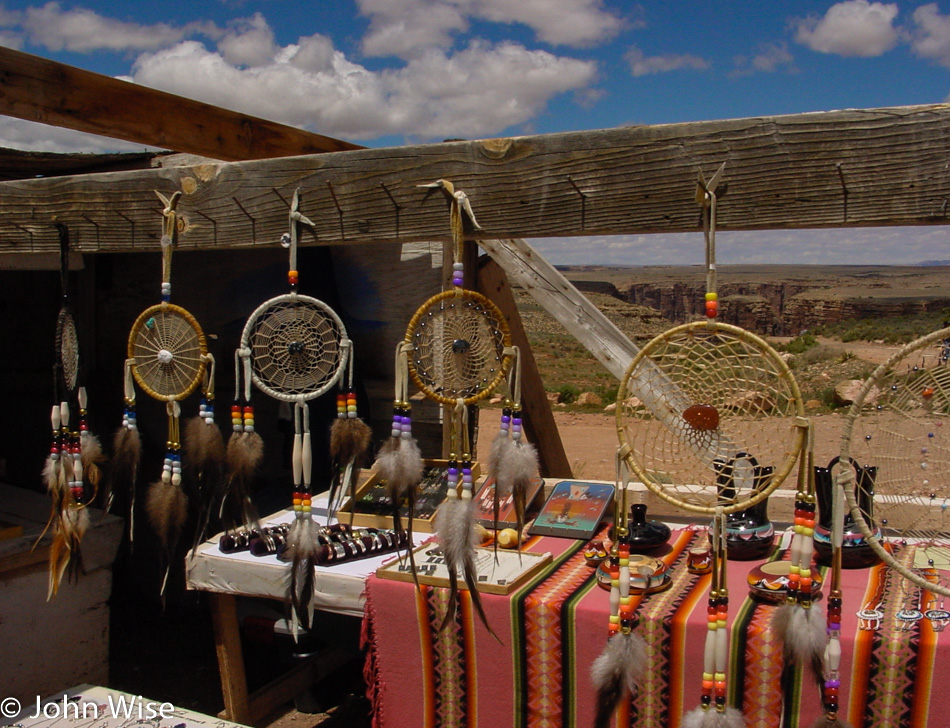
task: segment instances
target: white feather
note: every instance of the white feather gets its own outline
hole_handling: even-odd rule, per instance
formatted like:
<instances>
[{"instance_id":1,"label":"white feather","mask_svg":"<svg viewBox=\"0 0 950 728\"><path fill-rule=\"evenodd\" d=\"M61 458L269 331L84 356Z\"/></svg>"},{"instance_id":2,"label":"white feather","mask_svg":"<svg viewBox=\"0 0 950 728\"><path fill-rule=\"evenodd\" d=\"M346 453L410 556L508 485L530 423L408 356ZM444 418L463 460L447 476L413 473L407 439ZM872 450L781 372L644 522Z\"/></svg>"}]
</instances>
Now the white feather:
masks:
<instances>
[{"instance_id":1,"label":"white feather","mask_svg":"<svg viewBox=\"0 0 950 728\"><path fill-rule=\"evenodd\" d=\"M388 441L381 449L375 464L381 479L385 480L398 496L402 496L411 488L421 481L423 469L423 462L419 448L415 439L395 438Z\"/></svg>"},{"instance_id":2,"label":"white feather","mask_svg":"<svg viewBox=\"0 0 950 728\"><path fill-rule=\"evenodd\" d=\"M772 625L773 629L783 642L786 659L802 662L807 662L823 656L827 642L825 617L819 609L813 607L807 609L796 604L785 604L776 611Z\"/></svg>"},{"instance_id":3,"label":"white feather","mask_svg":"<svg viewBox=\"0 0 950 728\"><path fill-rule=\"evenodd\" d=\"M500 489L500 493L508 493L520 484L526 487L529 482L538 473L538 457L536 449L532 444L518 441L499 464L495 475L496 487Z\"/></svg>"},{"instance_id":4,"label":"white feather","mask_svg":"<svg viewBox=\"0 0 950 728\"><path fill-rule=\"evenodd\" d=\"M474 501L467 499L454 498L444 501L437 512L435 518L435 529L448 567L456 567L462 564L466 556L476 543L476 537L474 513Z\"/></svg>"},{"instance_id":5,"label":"white feather","mask_svg":"<svg viewBox=\"0 0 950 728\"><path fill-rule=\"evenodd\" d=\"M499 499L507 497L511 492L512 483L502 475L504 463L510 456L511 451L516 447L515 441L511 439L505 431L501 430L492 442L488 463L488 471L495 479L496 492Z\"/></svg>"},{"instance_id":6,"label":"white feather","mask_svg":"<svg viewBox=\"0 0 950 728\"><path fill-rule=\"evenodd\" d=\"M627 692L634 693L645 672L647 664L647 655L646 644L642 637L633 632L626 634L619 633L608 639L604 650L591 666L591 679L598 692L614 681L615 676L621 676Z\"/></svg>"}]
</instances>

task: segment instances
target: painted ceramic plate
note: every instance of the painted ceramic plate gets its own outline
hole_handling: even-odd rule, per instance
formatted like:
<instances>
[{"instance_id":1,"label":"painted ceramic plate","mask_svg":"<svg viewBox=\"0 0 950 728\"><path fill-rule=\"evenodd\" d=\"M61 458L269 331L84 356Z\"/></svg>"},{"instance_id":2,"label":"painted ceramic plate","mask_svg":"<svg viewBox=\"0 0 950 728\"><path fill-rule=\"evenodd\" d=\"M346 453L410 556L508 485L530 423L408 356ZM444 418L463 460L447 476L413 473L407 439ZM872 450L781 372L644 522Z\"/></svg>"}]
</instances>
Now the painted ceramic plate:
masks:
<instances>
[{"instance_id":1,"label":"painted ceramic plate","mask_svg":"<svg viewBox=\"0 0 950 728\"><path fill-rule=\"evenodd\" d=\"M631 577L631 583L630 590L631 594L650 594L663 591L672 585L672 581L667 572L667 565L661 560L639 554L631 554L629 558ZM598 585L606 590L610 590L609 560L605 559L598 568L596 573Z\"/></svg>"},{"instance_id":2,"label":"painted ceramic plate","mask_svg":"<svg viewBox=\"0 0 950 728\"><path fill-rule=\"evenodd\" d=\"M777 603L785 600L791 563L787 561L771 561L758 565L749 571L747 579L751 595ZM818 569L812 569L812 594L815 599L820 593L823 579Z\"/></svg>"}]
</instances>

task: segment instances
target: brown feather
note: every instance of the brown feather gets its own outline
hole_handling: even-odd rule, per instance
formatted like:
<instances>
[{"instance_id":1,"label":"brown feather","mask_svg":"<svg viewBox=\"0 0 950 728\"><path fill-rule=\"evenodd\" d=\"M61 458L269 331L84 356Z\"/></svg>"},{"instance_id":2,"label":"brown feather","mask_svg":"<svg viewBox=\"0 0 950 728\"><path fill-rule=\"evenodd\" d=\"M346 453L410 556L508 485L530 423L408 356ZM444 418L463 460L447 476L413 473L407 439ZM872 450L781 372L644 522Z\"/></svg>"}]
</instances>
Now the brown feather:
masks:
<instances>
[{"instance_id":1,"label":"brown feather","mask_svg":"<svg viewBox=\"0 0 950 728\"><path fill-rule=\"evenodd\" d=\"M257 432L236 432L230 437L226 450L227 476L222 479L223 489L220 499L220 514L226 530L241 528L248 529L260 529L259 517L251 499L251 493L256 476L264 455L264 442Z\"/></svg>"},{"instance_id":2,"label":"brown feather","mask_svg":"<svg viewBox=\"0 0 950 728\"><path fill-rule=\"evenodd\" d=\"M226 449L220 428L214 424L209 424L197 415L186 422L182 444L184 450L183 459L199 478L210 480L215 480L223 473L226 456Z\"/></svg>"},{"instance_id":3,"label":"brown feather","mask_svg":"<svg viewBox=\"0 0 950 728\"><path fill-rule=\"evenodd\" d=\"M372 434L369 426L359 418L348 418L337 418L331 426L330 441L330 455L333 461L343 466L352 461L361 467L369 449Z\"/></svg>"},{"instance_id":4,"label":"brown feather","mask_svg":"<svg viewBox=\"0 0 950 728\"><path fill-rule=\"evenodd\" d=\"M188 500L187 496L180 486L158 480L151 484L148 491L146 502L146 509L149 521L159 538L163 549L173 548L187 518L188 508Z\"/></svg>"}]
</instances>

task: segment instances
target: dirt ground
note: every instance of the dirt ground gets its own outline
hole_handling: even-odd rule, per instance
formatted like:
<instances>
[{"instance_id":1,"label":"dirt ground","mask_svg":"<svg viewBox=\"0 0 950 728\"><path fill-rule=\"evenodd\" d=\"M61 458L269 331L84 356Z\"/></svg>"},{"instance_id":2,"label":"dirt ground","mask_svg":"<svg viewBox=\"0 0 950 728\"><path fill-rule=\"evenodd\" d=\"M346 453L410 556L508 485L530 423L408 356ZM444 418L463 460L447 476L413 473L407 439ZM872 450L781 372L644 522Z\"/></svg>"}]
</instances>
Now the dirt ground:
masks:
<instances>
[{"instance_id":1,"label":"dirt ground","mask_svg":"<svg viewBox=\"0 0 950 728\"><path fill-rule=\"evenodd\" d=\"M615 454L619 443L616 428L616 416L612 413L572 412L558 409L555 405L554 417L574 478L614 481L616 474ZM811 416L815 437L815 463L820 464L826 463L839 453L846 409L836 412ZM819 343L841 353L848 351L863 360L875 365L883 363L901 347L865 342L843 342L819 338ZM482 415L479 425L479 461L486 462L491 442L497 430L497 419L487 412Z\"/></svg>"}]
</instances>

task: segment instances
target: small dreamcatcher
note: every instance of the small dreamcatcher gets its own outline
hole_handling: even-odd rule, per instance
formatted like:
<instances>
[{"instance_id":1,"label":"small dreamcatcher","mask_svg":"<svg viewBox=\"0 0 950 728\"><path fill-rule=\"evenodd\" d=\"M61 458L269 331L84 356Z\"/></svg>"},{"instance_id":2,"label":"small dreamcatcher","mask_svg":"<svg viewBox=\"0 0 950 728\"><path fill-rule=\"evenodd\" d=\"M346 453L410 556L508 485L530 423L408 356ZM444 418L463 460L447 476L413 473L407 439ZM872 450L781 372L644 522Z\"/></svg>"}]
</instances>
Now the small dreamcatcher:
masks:
<instances>
[{"instance_id":1,"label":"small dreamcatcher","mask_svg":"<svg viewBox=\"0 0 950 728\"><path fill-rule=\"evenodd\" d=\"M401 533L400 504L407 501L410 543L415 498L423 467L421 453L411 431L411 411L408 395L408 380L412 380L425 397L443 405L451 426L447 497L436 514L435 526L449 572L451 594L443 627L454 618L459 574L467 585L475 608L487 626L477 588L477 574L474 561L474 516L472 458L468 421L469 407L491 395L517 367L513 366L517 357L503 314L487 297L465 288L462 255L464 239L463 212L477 229L478 225L466 194L445 179L424 187L442 191L448 200L453 244L453 269L452 288L430 298L416 311L396 352L396 388L391 436L381 449L376 463L381 478L387 481L394 509L394 527ZM520 403L508 398L502 433L509 439L511 452L530 456L534 449L521 441ZM496 498L503 487L513 488L523 468L510 467L510 476L499 470L496 474Z\"/></svg>"},{"instance_id":2,"label":"small dreamcatcher","mask_svg":"<svg viewBox=\"0 0 950 728\"><path fill-rule=\"evenodd\" d=\"M55 329L55 356L53 368L54 404L51 411L52 441L44 469L44 480L52 500L51 516L47 528L54 529L50 548L48 600L56 595L63 578L68 573L70 580L83 571L81 543L89 525L87 506L96 498L101 475L100 464L104 459L99 439L89 431L86 389L82 386L78 338L68 291L69 245L68 230L64 224L56 223L60 246L60 271L62 302ZM78 412L78 419L72 422L72 413Z\"/></svg>"},{"instance_id":3,"label":"small dreamcatcher","mask_svg":"<svg viewBox=\"0 0 950 728\"><path fill-rule=\"evenodd\" d=\"M118 456L120 461L134 461L133 472L141 448L135 412L135 383L151 397L166 404L168 430L165 455L161 477L149 486L146 505L148 519L159 538L166 560L161 590L164 594L173 553L188 515L189 499L182 485L181 402L202 386L202 392L199 437L213 438L220 435L213 418L214 359L207 349L205 336L197 320L184 308L171 303L171 267L173 250L177 240L178 224L176 206L181 194L176 191L169 199L156 192L163 203L162 262L161 302L146 309L136 319L129 333L125 371L125 411L116 446L129 451Z\"/></svg>"},{"instance_id":4,"label":"small dreamcatcher","mask_svg":"<svg viewBox=\"0 0 950 728\"><path fill-rule=\"evenodd\" d=\"M291 561L290 599L292 604L294 624L310 628L313 608L314 569L319 543L311 509L312 458L309 401L327 392L347 373L346 392L338 398L337 419L331 430L331 456L338 465L337 472L354 484L358 471L356 465L364 455L370 439L368 426L357 418L355 393L352 388L352 346L340 317L322 301L298 293L299 274L297 270L297 225L313 223L299 212L299 195L295 191L290 213L290 230L280 242L289 249L289 293L265 301L247 319L236 356L237 373L236 402L232 410L233 431L227 453L232 467L230 487L240 492L230 494L240 502L246 519L257 519L249 507L250 499L246 484L262 450L250 402L250 383L273 398L293 405L295 430L292 455L294 521L288 534L285 554Z\"/></svg>"},{"instance_id":5,"label":"small dreamcatcher","mask_svg":"<svg viewBox=\"0 0 950 728\"><path fill-rule=\"evenodd\" d=\"M680 325L653 338L634 358L621 381L618 393L617 426L620 445L619 456L628 469L650 490L674 506L696 514L712 516L711 538L714 581L709 597L710 629L707 634L700 706L688 716L686 726L720 728L741 724L741 712L726 706L727 638L726 534L728 514L742 512L762 501L787 478L803 456L808 427L798 386L786 364L764 340L740 328L718 322L715 252L716 187L723 170L722 166L708 183L699 174L697 200L703 210L707 271L706 320ZM799 505L814 512L814 498L808 503L807 483L799 482ZM795 608L810 607L810 600L797 602ZM797 540L804 542L804 520ZM603 683L597 691L606 697Z\"/></svg>"}]
</instances>

